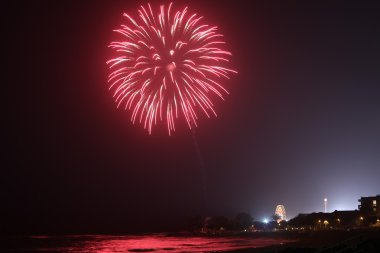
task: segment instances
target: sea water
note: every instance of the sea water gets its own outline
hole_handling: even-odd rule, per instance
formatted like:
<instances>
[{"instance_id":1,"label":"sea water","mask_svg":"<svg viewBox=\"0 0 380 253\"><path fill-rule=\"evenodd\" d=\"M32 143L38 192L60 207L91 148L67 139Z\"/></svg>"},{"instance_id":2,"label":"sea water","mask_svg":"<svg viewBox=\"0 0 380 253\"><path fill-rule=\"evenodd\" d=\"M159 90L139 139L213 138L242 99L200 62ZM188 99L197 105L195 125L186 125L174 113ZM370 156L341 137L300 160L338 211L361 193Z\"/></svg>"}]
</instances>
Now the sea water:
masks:
<instances>
[{"instance_id":1,"label":"sea water","mask_svg":"<svg viewBox=\"0 0 380 253\"><path fill-rule=\"evenodd\" d=\"M14 252L55 253L101 253L134 252L152 252L156 253L165 252L177 253L184 252L225 252L239 249L264 247L274 245L281 245L290 241L276 238L261 238L246 236L210 237L202 236L198 237L194 236L169 236L162 234L154 234L156 235L124 236L89 235L53 236L39 236L17 237L8 238L7 242L1 246L6 246L5 252Z\"/></svg>"}]
</instances>

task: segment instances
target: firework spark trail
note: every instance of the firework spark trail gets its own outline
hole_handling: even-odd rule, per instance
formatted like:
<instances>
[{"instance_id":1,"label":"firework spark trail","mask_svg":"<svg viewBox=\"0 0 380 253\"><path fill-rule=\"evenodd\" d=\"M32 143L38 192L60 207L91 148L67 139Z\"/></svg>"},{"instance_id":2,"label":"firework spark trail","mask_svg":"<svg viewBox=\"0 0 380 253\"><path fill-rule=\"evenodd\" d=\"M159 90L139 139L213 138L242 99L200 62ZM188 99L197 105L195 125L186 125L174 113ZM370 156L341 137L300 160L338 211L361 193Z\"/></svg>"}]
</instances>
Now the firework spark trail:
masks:
<instances>
[{"instance_id":1,"label":"firework spark trail","mask_svg":"<svg viewBox=\"0 0 380 253\"><path fill-rule=\"evenodd\" d=\"M208 206L208 192L207 181L206 168L205 164L197 138L195 129L193 129L191 130L192 134L192 137L194 146L199 163L202 182L202 187L204 204L205 212L207 212Z\"/></svg>"},{"instance_id":2,"label":"firework spark trail","mask_svg":"<svg viewBox=\"0 0 380 253\"><path fill-rule=\"evenodd\" d=\"M139 12L139 19L135 19L124 13L129 25L122 25L116 32L122 35L123 41L111 42L109 47L116 51L117 57L107 62L111 71L108 81L118 107L122 107L132 111L131 119L134 124L138 120L151 135L153 126L157 125L157 121L166 121L169 136L175 129L175 119L183 116L190 129L197 125L198 111L202 111L206 116L217 115L213 107L212 96L215 95L224 100L224 95L229 93L220 83L220 79L229 78L229 74L237 72L224 66L229 62L231 53L223 49L225 42L220 38L224 37L217 32L217 28L202 23L202 18L195 14L189 15L187 7L180 11L172 11L172 2L167 9L161 4L158 15L154 15L151 5L140 6Z\"/></svg>"}]
</instances>

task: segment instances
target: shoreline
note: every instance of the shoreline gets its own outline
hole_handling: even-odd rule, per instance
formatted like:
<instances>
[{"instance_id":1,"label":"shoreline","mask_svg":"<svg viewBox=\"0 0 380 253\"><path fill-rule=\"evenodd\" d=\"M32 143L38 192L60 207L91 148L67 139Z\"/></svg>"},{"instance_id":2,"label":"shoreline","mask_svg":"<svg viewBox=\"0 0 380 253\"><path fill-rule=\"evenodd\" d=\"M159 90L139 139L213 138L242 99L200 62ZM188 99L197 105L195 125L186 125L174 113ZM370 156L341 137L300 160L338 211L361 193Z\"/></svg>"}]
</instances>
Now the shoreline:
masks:
<instances>
[{"instance_id":1,"label":"shoreline","mask_svg":"<svg viewBox=\"0 0 380 253\"><path fill-rule=\"evenodd\" d=\"M298 237L297 241L287 243L280 245L275 245L259 248L253 248L239 249L225 252L232 253L269 253L274 252L278 253L295 252L334 252L338 251L351 252L380 252L380 231L372 230L357 230L355 231L307 231L302 233L285 235L283 233L281 238L285 239L294 239L294 236Z\"/></svg>"}]
</instances>

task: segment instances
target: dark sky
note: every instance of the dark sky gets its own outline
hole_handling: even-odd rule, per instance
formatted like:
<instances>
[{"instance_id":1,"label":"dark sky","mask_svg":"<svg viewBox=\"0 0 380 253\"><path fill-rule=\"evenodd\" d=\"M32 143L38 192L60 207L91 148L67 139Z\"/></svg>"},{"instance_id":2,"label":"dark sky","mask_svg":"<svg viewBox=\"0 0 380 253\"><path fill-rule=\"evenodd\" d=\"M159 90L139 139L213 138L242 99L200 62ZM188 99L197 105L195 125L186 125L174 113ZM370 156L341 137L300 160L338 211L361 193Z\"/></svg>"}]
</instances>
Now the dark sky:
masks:
<instances>
[{"instance_id":1,"label":"dark sky","mask_svg":"<svg viewBox=\"0 0 380 253\"><path fill-rule=\"evenodd\" d=\"M112 31L123 21L122 12L135 13L141 1L18 1L4 6L2 17L2 35L4 55L2 90L5 111L2 115L3 143L0 184L1 213L1 232L37 233L64 232L130 232L176 229L185 217L200 214L232 215L241 211L250 212L257 221L273 214L276 204L284 204L290 217L302 212L322 211L323 197L329 198L329 210L357 208L357 198L380 193L380 4L376 1L197 1L174 1L177 7L189 6L190 10L203 15L208 23L218 25L234 55L232 63L240 73L225 84L231 93L226 102L215 104L220 117L211 119L201 119L196 134L205 169L209 203L204 206L200 164L190 131L183 125L170 137L159 131L150 136L139 126L133 126L129 120L129 112L117 111L108 88L106 61L112 53L107 47L114 35ZM154 6L165 1L150 1Z\"/></svg>"}]
</instances>

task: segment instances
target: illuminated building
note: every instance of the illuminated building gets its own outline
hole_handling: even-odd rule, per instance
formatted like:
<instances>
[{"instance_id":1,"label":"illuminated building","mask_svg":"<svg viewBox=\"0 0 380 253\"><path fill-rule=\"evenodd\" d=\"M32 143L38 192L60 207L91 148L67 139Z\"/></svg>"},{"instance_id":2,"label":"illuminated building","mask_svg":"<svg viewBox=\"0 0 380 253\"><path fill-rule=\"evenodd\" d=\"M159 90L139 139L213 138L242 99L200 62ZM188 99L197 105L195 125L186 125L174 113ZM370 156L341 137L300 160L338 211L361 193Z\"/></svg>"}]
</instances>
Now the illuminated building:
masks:
<instances>
[{"instance_id":1,"label":"illuminated building","mask_svg":"<svg viewBox=\"0 0 380 253\"><path fill-rule=\"evenodd\" d=\"M282 222L280 221L286 220L286 213L284 205L277 205L275 212L275 214L279 217L281 217L276 221L278 222Z\"/></svg>"},{"instance_id":2,"label":"illuminated building","mask_svg":"<svg viewBox=\"0 0 380 253\"><path fill-rule=\"evenodd\" d=\"M287 222L289 226L296 227L304 227L310 229L331 229L329 228L338 229L342 229L362 227L380 227L380 195L376 195L378 196L362 197L359 200L360 204L358 207L359 210L350 210L340 211L336 210L330 213L326 212L311 213L309 214L300 214L294 218ZM325 212L327 207L327 199L324 199L325 206Z\"/></svg>"},{"instance_id":3,"label":"illuminated building","mask_svg":"<svg viewBox=\"0 0 380 253\"><path fill-rule=\"evenodd\" d=\"M357 200L361 203L360 204L358 207L361 212L364 212L370 214L374 214L378 216L380 215L380 195L376 195L378 196L368 197L361 197L361 199Z\"/></svg>"},{"instance_id":4,"label":"illuminated building","mask_svg":"<svg viewBox=\"0 0 380 253\"><path fill-rule=\"evenodd\" d=\"M329 213L322 212L306 214L300 214L288 222L289 226L300 227L305 227L311 229L324 229L328 228L343 229L349 227L355 227L364 222L360 220L361 215L358 210L346 211L336 211Z\"/></svg>"}]
</instances>

